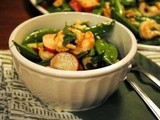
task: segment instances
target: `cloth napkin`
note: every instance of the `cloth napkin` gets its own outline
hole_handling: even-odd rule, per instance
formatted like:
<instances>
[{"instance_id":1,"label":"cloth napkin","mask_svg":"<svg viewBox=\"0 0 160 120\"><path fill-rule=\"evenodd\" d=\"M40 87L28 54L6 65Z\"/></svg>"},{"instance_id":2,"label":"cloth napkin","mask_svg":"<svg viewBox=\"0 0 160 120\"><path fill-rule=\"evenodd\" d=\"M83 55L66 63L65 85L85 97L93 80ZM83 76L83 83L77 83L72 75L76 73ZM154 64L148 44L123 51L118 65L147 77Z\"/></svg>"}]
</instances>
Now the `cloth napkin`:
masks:
<instances>
[{"instance_id":1,"label":"cloth napkin","mask_svg":"<svg viewBox=\"0 0 160 120\"><path fill-rule=\"evenodd\" d=\"M0 120L38 120L81 120L81 119L72 113L66 112L58 112L56 111L52 108L47 105L46 105L30 92L18 78L18 76L13 66L12 59L11 55L9 50L2 50L4 51L0 51Z\"/></svg>"}]
</instances>

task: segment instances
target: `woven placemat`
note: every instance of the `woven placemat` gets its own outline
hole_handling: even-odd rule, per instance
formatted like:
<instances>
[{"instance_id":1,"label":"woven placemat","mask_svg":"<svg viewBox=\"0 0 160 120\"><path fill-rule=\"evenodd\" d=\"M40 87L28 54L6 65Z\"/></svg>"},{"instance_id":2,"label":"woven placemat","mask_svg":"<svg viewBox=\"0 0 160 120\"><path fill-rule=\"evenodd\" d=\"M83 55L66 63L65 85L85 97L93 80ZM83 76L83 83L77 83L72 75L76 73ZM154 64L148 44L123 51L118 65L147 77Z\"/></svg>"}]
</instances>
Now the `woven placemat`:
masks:
<instances>
[{"instance_id":1,"label":"woven placemat","mask_svg":"<svg viewBox=\"0 0 160 120\"><path fill-rule=\"evenodd\" d=\"M0 53L0 120L38 120L81 120L80 118L71 113L67 112L58 112L49 106L45 104L41 101L28 90L25 86L18 78L18 76L13 66L12 59L11 55L9 50L1 50Z\"/></svg>"},{"instance_id":2,"label":"woven placemat","mask_svg":"<svg viewBox=\"0 0 160 120\"><path fill-rule=\"evenodd\" d=\"M160 51L149 51L139 50L138 52L143 55L147 57L147 58L151 60L155 63L160 66Z\"/></svg>"}]
</instances>

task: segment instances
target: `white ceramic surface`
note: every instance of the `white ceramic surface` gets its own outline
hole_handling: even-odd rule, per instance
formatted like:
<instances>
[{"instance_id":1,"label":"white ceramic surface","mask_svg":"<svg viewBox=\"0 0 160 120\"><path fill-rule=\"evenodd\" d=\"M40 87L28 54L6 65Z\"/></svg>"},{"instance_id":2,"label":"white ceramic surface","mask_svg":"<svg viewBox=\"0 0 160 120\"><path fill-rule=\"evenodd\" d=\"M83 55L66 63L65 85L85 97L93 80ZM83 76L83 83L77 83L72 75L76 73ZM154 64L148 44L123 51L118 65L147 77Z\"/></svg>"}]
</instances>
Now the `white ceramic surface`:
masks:
<instances>
[{"instance_id":1,"label":"white ceramic surface","mask_svg":"<svg viewBox=\"0 0 160 120\"><path fill-rule=\"evenodd\" d=\"M98 69L85 71L68 71L58 70L38 65L28 60L21 55L17 50L12 41L13 40L18 41L16 42L21 43L25 36L34 31L39 29L51 27L52 28L63 28L66 22L70 24L75 22L77 19L83 21L89 20L93 26L94 25L110 19L105 17L100 16L88 13L66 12L62 12L60 13L56 13L39 16L26 21L21 24L16 28L14 30L10 36L9 41L9 47L13 57L16 69L21 79L26 85L32 93L39 97L44 102L48 103L58 109L69 110L83 110L87 109L92 108L104 102L114 91L118 89L119 85L125 78L129 70L129 66L132 60L136 53L137 49L137 45L136 40L133 34L124 26L117 22L116 23L114 30L111 35L108 39L112 42L117 46L121 56L122 60L112 65Z\"/></svg>"},{"instance_id":2,"label":"white ceramic surface","mask_svg":"<svg viewBox=\"0 0 160 120\"><path fill-rule=\"evenodd\" d=\"M45 9L42 7L38 5L36 5L36 0L30 0L30 1L35 8L40 12L43 14L49 14L49 12Z\"/></svg>"}]
</instances>

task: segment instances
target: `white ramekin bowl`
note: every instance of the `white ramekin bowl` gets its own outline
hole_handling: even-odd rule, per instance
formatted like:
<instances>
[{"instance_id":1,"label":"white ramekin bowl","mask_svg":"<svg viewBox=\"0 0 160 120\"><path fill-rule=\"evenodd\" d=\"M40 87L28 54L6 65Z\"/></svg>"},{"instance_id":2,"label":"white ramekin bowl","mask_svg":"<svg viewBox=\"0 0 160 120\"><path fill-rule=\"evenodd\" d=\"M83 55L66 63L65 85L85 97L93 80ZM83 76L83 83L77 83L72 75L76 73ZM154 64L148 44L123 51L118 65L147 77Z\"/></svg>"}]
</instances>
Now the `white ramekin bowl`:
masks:
<instances>
[{"instance_id":1,"label":"white ramekin bowl","mask_svg":"<svg viewBox=\"0 0 160 120\"><path fill-rule=\"evenodd\" d=\"M14 29L10 36L9 41L9 47L12 54L15 65L16 70L20 78L24 83L29 90L35 95L41 99L41 100L57 109L67 110L72 111L89 109L101 104L116 90L118 89L119 85L125 78L129 70L129 65L130 67L131 62L135 55L137 50L137 43L135 38L133 34L124 26L116 21L115 27L110 37L108 40L115 44L118 48L120 54L122 58L120 61L112 65L98 69L93 70L81 71L68 71L58 70L47 67L41 66L30 61L21 55L14 45L12 41L14 40L19 43L21 43L25 36L34 31L39 29L51 27L52 28L63 28L66 22L70 24L75 22L77 20L81 20L83 21L88 20L94 25L101 22L106 21L110 21L111 19L104 17L88 13L72 12L59 12L61 13L56 13L39 16L28 20L22 23Z\"/></svg>"}]
</instances>

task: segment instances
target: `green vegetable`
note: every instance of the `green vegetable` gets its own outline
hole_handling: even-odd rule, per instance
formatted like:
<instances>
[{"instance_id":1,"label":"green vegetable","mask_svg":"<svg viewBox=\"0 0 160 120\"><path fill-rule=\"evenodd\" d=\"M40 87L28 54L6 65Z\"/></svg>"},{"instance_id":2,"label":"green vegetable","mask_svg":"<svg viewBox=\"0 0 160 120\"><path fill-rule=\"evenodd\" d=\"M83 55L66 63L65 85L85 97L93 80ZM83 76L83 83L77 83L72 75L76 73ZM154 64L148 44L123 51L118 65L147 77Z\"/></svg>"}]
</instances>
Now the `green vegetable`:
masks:
<instances>
[{"instance_id":1,"label":"green vegetable","mask_svg":"<svg viewBox=\"0 0 160 120\"><path fill-rule=\"evenodd\" d=\"M109 42L104 53L103 59L105 59L103 60L110 64L113 64L117 62L118 52L116 47L114 47L116 46L110 43Z\"/></svg>"},{"instance_id":2,"label":"green vegetable","mask_svg":"<svg viewBox=\"0 0 160 120\"><path fill-rule=\"evenodd\" d=\"M145 2L149 4L150 5L152 5L156 3L154 2L159 2L159 0L145 0Z\"/></svg>"},{"instance_id":3,"label":"green vegetable","mask_svg":"<svg viewBox=\"0 0 160 120\"><path fill-rule=\"evenodd\" d=\"M103 12L103 7L101 6L97 6L97 7L93 9L92 13L99 15L101 15Z\"/></svg>"},{"instance_id":4,"label":"green vegetable","mask_svg":"<svg viewBox=\"0 0 160 120\"><path fill-rule=\"evenodd\" d=\"M39 4L45 0L36 0L36 3Z\"/></svg>"},{"instance_id":5,"label":"green vegetable","mask_svg":"<svg viewBox=\"0 0 160 120\"><path fill-rule=\"evenodd\" d=\"M95 68L100 68L106 66L106 64L104 63L104 61L103 61L103 54L100 55L96 55L96 56L88 57L88 59L90 59L90 61L88 61L88 63L86 65L85 64L83 65L84 66L84 69L95 69ZM86 58L87 58L87 57Z\"/></svg>"},{"instance_id":6,"label":"green vegetable","mask_svg":"<svg viewBox=\"0 0 160 120\"><path fill-rule=\"evenodd\" d=\"M71 11L71 7L67 4L64 3L63 5L59 7L53 6L53 5L48 7L47 9L50 13L57 12L66 12L64 11L68 12L66 11Z\"/></svg>"},{"instance_id":7,"label":"green vegetable","mask_svg":"<svg viewBox=\"0 0 160 120\"><path fill-rule=\"evenodd\" d=\"M77 56L78 59L82 58L88 54L88 51L81 53L78 55Z\"/></svg>"},{"instance_id":8,"label":"green vegetable","mask_svg":"<svg viewBox=\"0 0 160 120\"><path fill-rule=\"evenodd\" d=\"M152 19L156 21L156 22L160 24L160 16L153 16L149 18Z\"/></svg>"},{"instance_id":9,"label":"green vegetable","mask_svg":"<svg viewBox=\"0 0 160 120\"><path fill-rule=\"evenodd\" d=\"M29 43L25 45L28 47L31 48L37 48L38 44L36 43Z\"/></svg>"},{"instance_id":10,"label":"green vegetable","mask_svg":"<svg viewBox=\"0 0 160 120\"><path fill-rule=\"evenodd\" d=\"M135 20L140 23L144 21L149 20L149 18L141 15L142 16L139 16L135 17Z\"/></svg>"},{"instance_id":11,"label":"green vegetable","mask_svg":"<svg viewBox=\"0 0 160 120\"><path fill-rule=\"evenodd\" d=\"M103 13L103 8L104 10L106 0L101 0L100 5L96 6L92 11L92 13L100 15Z\"/></svg>"},{"instance_id":12,"label":"green vegetable","mask_svg":"<svg viewBox=\"0 0 160 120\"><path fill-rule=\"evenodd\" d=\"M124 7L121 3L120 0L112 0L113 2L112 6L114 7L114 11L120 15L122 15L123 17L124 13Z\"/></svg>"},{"instance_id":13,"label":"green vegetable","mask_svg":"<svg viewBox=\"0 0 160 120\"><path fill-rule=\"evenodd\" d=\"M64 38L63 45L65 46L70 43L73 43L74 44L76 38L76 34L68 30L68 27L70 26L66 25L63 30L64 34L65 34L63 40Z\"/></svg>"},{"instance_id":14,"label":"green vegetable","mask_svg":"<svg viewBox=\"0 0 160 120\"><path fill-rule=\"evenodd\" d=\"M122 4L126 7L132 7L136 6L136 0L120 0L121 4Z\"/></svg>"},{"instance_id":15,"label":"green vegetable","mask_svg":"<svg viewBox=\"0 0 160 120\"><path fill-rule=\"evenodd\" d=\"M121 1L117 0L113 0L112 5L112 18L115 19L124 25L131 30L136 37L138 41L138 43L144 44L155 45L160 45L160 37L155 37L149 40L145 40L143 37L142 39L139 33L139 27L142 22L148 20L148 19L152 19L156 21L158 23L160 23L160 16L156 15L158 16L146 17L148 16L143 16L141 12L140 14L140 10L139 12L136 5L137 3L138 5L138 1L136 4L135 1L133 0L124 0L124 1L120 0ZM135 10L133 11L137 13L137 16L134 16L135 22L132 24L129 20L129 19L125 17L123 12L125 1L132 2L131 3L133 2L134 6L132 9L129 5L130 9ZM153 5L154 2L155 4L155 1L153 2L153 1L148 3L149 5ZM129 4L128 2L127 4Z\"/></svg>"},{"instance_id":16,"label":"green vegetable","mask_svg":"<svg viewBox=\"0 0 160 120\"><path fill-rule=\"evenodd\" d=\"M98 54L100 54L104 53L106 49L107 43L105 40L99 39L97 41L96 39L95 48Z\"/></svg>"},{"instance_id":17,"label":"green vegetable","mask_svg":"<svg viewBox=\"0 0 160 120\"><path fill-rule=\"evenodd\" d=\"M37 62L37 64L44 66L49 66L50 65L51 57L50 59L42 60L44 61Z\"/></svg>"},{"instance_id":18,"label":"green vegetable","mask_svg":"<svg viewBox=\"0 0 160 120\"><path fill-rule=\"evenodd\" d=\"M139 37L139 29L138 31L137 27L134 26L130 23L128 19L116 12L117 11L112 10L112 18L116 19L118 21L130 29L134 34L135 35Z\"/></svg>"},{"instance_id":19,"label":"green vegetable","mask_svg":"<svg viewBox=\"0 0 160 120\"><path fill-rule=\"evenodd\" d=\"M94 64L102 62L103 58L103 54L98 54L100 55L97 55L91 58L92 65L93 64Z\"/></svg>"},{"instance_id":20,"label":"green vegetable","mask_svg":"<svg viewBox=\"0 0 160 120\"><path fill-rule=\"evenodd\" d=\"M124 7L121 3L120 0L112 0L114 1L112 5L113 7L112 14L112 18L115 19L130 29L135 35L139 37L139 31L137 27L137 26L132 25L128 19L126 17L125 19L124 12Z\"/></svg>"},{"instance_id":21,"label":"green vegetable","mask_svg":"<svg viewBox=\"0 0 160 120\"><path fill-rule=\"evenodd\" d=\"M40 60L39 56L34 50L29 47L28 47L25 45L21 45L14 41L13 42L14 44L22 55L28 59L34 61L39 61Z\"/></svg>"},{"instance_id":22,"label":"green vegetable","mask_svg":"<svg viewBox=\"0 0 160 120\"><path fill-rule=\"evenodd\" d=\"M88 53L87 55L89 56L93 56L97 53L96 52L95 48L92 48Z\"/></svg>"},{"instance_id":23,"label":"green vegetable","mask_svg":"<svg viewBox=\"0 0 160 120\"><path fill-rule=\"evenodd\" d=\"M95 40L95 44L92 49L89 50L79 54L78 55L73 53L72 49L70 49L66 52L69 54L77 61L76 64L82 64L83 69L94 69L103 67L114 63L117 61L118 53L115 46L112 44L105 41L105 39L112 31L114 27L115 23L114 19L113 21L107 21L93 26L89 26L88 22L84 22L81 24L85 26L85 29L81 29L75 28L74 24L72 25L66 25L62 31L63 31L64 35L62 44L65 46L70 43L76 45L75 41L77 36L76 35L76 34L69 29L67 28L73 27L73 29L82 30L82 32L85 32L90 31L94 34ZM52 58L43 59L43 55L45 56L46 54L39 54L41 53L40 49L41 50L45 52L52 52L56 55L62 53L55 49L52 51L48 48L51 48L46 46L45 47L44 40L42 40L43 36L47 34L53 33L57 34L58 30L50 29L42 29L33 32L26 37L22 43L23 44L19 44L14 41L13 41L15 45L21 54L28 59L40 65L46 66L50 65L50 64L54 57ZM56 42L53 46L55 48L57 44ZM47 41L49 45L50 45L50 40L49 42Z\"/></svg>"},{"instance_id":24,"label":"green vegetable","mask_svg":"<svg viewBox=\"0 0 160 120\"><path fill-rule=\"evenodd\" d=\"M115 63L116 61L117 63L118 52L116 46L110 43L108 43L104 40L102 39L98 39L95 44L95 47L98 54L103 54L103 59L106 63L111 64Z\"/></svg>"},{"instance_id":25,"label":"green vegetable","mask_svg":"<svg viewBox=\"0 0 160 120\"><path fill-rule=\"evenodd\" d=\"M104 22L95 26L87 27L82 30L83 32L90 31L94 34L95 37L97 37L97 36L101 38L103 38L110 34L113 28L114 28L115 22L116 21L108 21Z\"/></svg>"},{"instance_id":26,"label":"green vegetable","mask_svg":"<svg viewBox=\"0 0 160 120\"><path fill-rule=\"evenodd\" d=\"M23 40L22 44L25 45L29 43L43 42L42 41L42 36L46 34L53 33L55 33L59 30L51 29L43 29L35 31L30 34Z\"/></svg>"}]
</instances>

